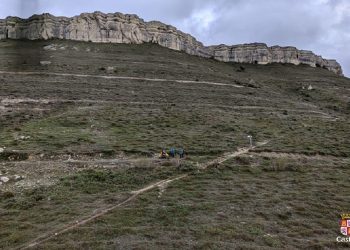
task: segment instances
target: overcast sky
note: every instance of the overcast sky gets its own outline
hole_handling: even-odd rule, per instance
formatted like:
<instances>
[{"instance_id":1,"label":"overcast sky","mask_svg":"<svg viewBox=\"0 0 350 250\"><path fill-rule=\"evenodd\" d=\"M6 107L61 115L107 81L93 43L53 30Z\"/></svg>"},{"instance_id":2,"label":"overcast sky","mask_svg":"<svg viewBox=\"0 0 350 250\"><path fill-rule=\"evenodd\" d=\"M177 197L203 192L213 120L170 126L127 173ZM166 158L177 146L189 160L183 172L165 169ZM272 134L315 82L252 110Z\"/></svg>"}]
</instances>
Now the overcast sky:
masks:
<instances>
[{"instance_id":1,"label":"overcast sky","mask_svg":"<svg viewBox=\"0 0 350 250\"><path fill-rule=\"evenodd\" d=\"M36 13L48 12L55 15L72 16L85 12L101 11L106 12L120 12L138 15L147 21L156 20L171 24L184 31L193 35L206 45L221 44L235 44L257 42L264 42L270 45L291 45L303 49L311 50L324 57L337 59L342 65L346 75L350 76L350 0L0 0L0 18L12 15L24 17L28 17Z\"/></svg>"}]
</instances>

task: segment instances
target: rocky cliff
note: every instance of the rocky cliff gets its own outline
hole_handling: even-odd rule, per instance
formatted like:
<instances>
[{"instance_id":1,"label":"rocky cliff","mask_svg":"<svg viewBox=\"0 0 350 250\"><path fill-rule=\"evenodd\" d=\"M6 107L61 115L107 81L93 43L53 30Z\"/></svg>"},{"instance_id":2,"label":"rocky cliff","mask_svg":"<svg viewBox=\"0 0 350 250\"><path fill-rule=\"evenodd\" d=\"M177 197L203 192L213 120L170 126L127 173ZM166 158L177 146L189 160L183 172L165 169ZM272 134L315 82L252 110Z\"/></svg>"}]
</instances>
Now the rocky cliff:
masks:
<instances>
[{"instance_id":1,"label":"rocky cliff","mask_svg":"<svg viewBox=\"0 0 350 250\"><path fill-rule=\"evenodd\" d=\"M310 51L299 50L294 47L282 47L278 46L268 47L266 44L258 43L230 46L225 45L211 46L207 47L190 35L177 30L175 27L154 21L147 22L135 15L125 15L120 13L106 14L99 12L85 13L71 18L63 17L56 17L49 14L35 15L27 19L23 19L15 17L9 17L0 21L0 39L28 39L32 40L39 39L62 39L108 43L131 43L138 44L151 42L174 50L183 51L189 54L205 57L210 57L220 61L229 62L252 63L259 64L278 63L307 64L313 67L322 67L342 76L342 69L339 63L334 60L326 60Z\"/></svg>"},{"instance_id":2,"label":"rocky cliff","mask_svg":"<svg viewBox=\"0 0 350 250\"><path fill-rule=\"evenodd\" d=\"M302 64L306 64L312 67L321 67L329 70L339 75L343 75L342 69L340 64L335 60L330 60L324 59L320 56L314 54L312 51L300 50L294 47L285 47L275 46L269 47L265 44L261 43L254 43L250 44L246 44L230 46L225 45L213 46L208 47L214 58L220 61L229 62L235 62L259 64L280 63L289 63L297 65Z\"/></svg>"}]
</instances>

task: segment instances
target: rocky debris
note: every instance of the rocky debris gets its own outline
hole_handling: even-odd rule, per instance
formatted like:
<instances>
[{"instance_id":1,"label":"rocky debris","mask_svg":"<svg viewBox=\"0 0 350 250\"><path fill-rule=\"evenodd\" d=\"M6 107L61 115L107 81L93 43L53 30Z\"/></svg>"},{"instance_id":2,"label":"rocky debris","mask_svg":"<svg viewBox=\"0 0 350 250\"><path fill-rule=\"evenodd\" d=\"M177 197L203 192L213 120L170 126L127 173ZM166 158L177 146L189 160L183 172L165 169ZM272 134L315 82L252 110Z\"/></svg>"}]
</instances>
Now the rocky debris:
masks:
<instances>
[{"instance_id":1,"label":"rocky debris","mask_svg":"<svg viewBox=\"0 0 350 250\"><path fill-rule=\"evenodd\" d=\"M256 83L254 79L249 79L245 80L234 80L234 83L237 85L246 87L250 88L254 88L256 89L261 87L260 85Z\"/></svg>"},{"instance_id":2,"label":"rocky debris","mask_svg":"<svg viewBox=\"0 0 350 250\"><path fill-rule=\"evenodd\" d=\"M312 91L315 90L313 86L310 84L308 86L302 85L301 89L304 90Z\"/></svg>"},{"instance_id":3,"label":"rocky debris","mask_svg":"<svg viewBox=\"0 0 350 250\"><path fill-rule=\"evenodd\" d=\"M11 180L9 178L5 176L1 176L0 178L0 182L5 183L9 182Z\"/></svg>"},{"instance_id":4,"label":"rocky debris","mask_svg":"<svg viewBox=\"0 0 350 250\"><path fill-rule=\"evenodd\" d=\"M55 51L59 50L63 51L64 50L71 49L77 51L79 51L79 48L75 46L72 47L60 45L61 44L49 44L51 45L44 46L43 49L47 51Z\"/></svg>"},{"instance_id":5,"label":"rocky debris","mask_svg":"<svg viewBox=\"0 0 350 250\"><path fill-rule=\"evenodd\" d=\"M52 62L50 61L40 61L40 65L42 66L46 66L51 65Z\"/></svg>"},{"instance_id":6,"label":"rocky debris","mask_svg":"<svg viewBox=\"0 0 350 250\"><path fill-rule=\"evenodd\" d=\"M50 14L35 15L27 19L23 19L16 17L10 17L0 20L0 39L28 39L32 40L41 39L61 39L107 43L121 43L130 44L155 43L174 50L183 51L189 54L215 59L219 61L260 64L278 63L305 64L315 67L321 67L329 70L339 75L343 75L341 65L334 60L326 60L310 51L300 50L294 47L283 47L277 46L269 47L263 43L257 43L229 46L225 45L211 46L207 47L190 35L177 30L175 27L156 21L147 22L135 15L125 15L121 13L106 14L99 12L85 13L71 18L63 17L56 17ZM57 50L57 47L49 45L45 47L48 50Z\"/></svg>"},{"instance_id":7,"label":"rocky debris","mask_svg":"<svg viewBox=\"0 0 350 250\"><path fill-rule=\"evenodd\" d=\"M20 136L16 139L24 141L24 140L28 140L32 137L28 136L22 136L24 135Z\"/></svg>"},{"instance_id":8,"label":"rocky debris","mask_svg":"<svg viewBox=\"0 0 350 250\"><path fill-rule=\"evenodd\" d=\"M258 83L257 85L254 79L250 79L247 85L248 87L255 88L259 88Z\"/></svg>"},{"instance_id":9,"label":"rocky debris","mask_svg":"<svg viewBox=\"0 0 350 250\"><path fill-rule=\"evenodd\" d=\"M57 49L57 45L53 44L49 44L51 45L44 46L44 48L43 49L47 51L56 51Z\"/></svg>"},{"instance_id":10,"label":"rocky debris","mask_svg":"<svg viewBox=\"0 0 350 250\"><path fill-rule=\"evenodd\" d=\"M10 174L9 171L5 170L7 171L0 171L0 183L5 184L3 183L14 182L18 182L24 179L25 179L25 177L21 175L17 174Z\"/></svg>"},{"instance_id":11,"label":"rocky debris","mask_svg":"<svg viewBox=\"0 0 350 250\"><path fill-rule=\"evenodd\" d=\"M108 66L106 69L107 72L109 73L113 73L115 71L115 67L111 66Z\"/></svg>"},{"instance_id":12,"label":"rocky debris","mask_svg":"<svg viewBox=\"0 0 350 250\"><path fill-rule=\"evenodd\" d=\"M19 175L14 175L13 178L14 181L19 181L23 179L24 179L24 177Z\"/></svg>"},{"instance_id":13,"label":"rocky debris","mask_svg":"<svg viewBox=\"0 0 350 250\"><path fill-rule=\"evenodd\" d=\"M3 153L5 150L5 148L0 147L0 153Z\"/></svg>"}]
</instances>

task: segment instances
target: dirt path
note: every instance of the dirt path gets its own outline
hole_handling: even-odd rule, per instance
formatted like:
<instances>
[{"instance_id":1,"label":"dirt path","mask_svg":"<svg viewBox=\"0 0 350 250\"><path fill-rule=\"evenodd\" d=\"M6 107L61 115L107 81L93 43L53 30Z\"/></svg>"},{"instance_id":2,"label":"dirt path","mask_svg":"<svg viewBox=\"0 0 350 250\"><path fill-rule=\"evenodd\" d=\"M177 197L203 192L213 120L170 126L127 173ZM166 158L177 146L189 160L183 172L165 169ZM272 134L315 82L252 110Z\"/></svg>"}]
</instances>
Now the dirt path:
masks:
<instances>
[{"instance_id":1,"label":"dirt path","mask_svg":"<svg viewBox=\"0 0 350 250\"><path fill-rule=\"evenodd\" d=\"M173 182L188 177L188 174L184 174L173 178L162 180L158 182L152 184L135 191L131 192L131 196L122 202L107 208L102 209L99 213L91 215L88 217L80 221L76 221L70 224L59 230L54 230L46 234L40 236L31 242L16 249L29 249L37 246L50 240L51 239L76 228L86 224L98 218L103 216L111 211L124 205L136 199L140 195L157 187L161 189ZM242 148L236 151L217 158L214 160L201 165L199 169L206 169L214 163L222 163L228 160L236 157L240 155L248 153L252 149L266 144L270 141L264 141L266 142L258 143L256 147L248 148Z\"/></svg>"},{"instance_id":2,"label":"dirt path","mask_svg":"<svg viewBox=\"0 0 350 250\"><path fill-rule=\"evenodd\" d=\"M256 146L249 148L242 148L232 153L226 154L207 163L201 165L200 168L201 169L205 169L212 165L217 164L221 164L226 161L230 159L234 158L241 155L249 153L252 150L258 147L268 144L271 141L265 141L260 143L259 144L258 142Z\"/></svg>"},{"instance_id":3,"label":"dirt path","mask_svg":"<svg viewBox=\"0 0 350 250\"><path fill-rule=\"evenodd\" d=\"M203 84L221 86L228 86L238 88L243 88L243 86L235 84L231 84L215 82L201 81L181 80L173 79L175 80L168 79L146 78L122 76L112 76L96 75L80 74L62 73L40 72L20 72L4 71L0 71L0 74L17 75L36 75L57 76L66 76L70 77L89 78L109 79L126 80L148 81L153 82L165 82L191 84Z\"/></svg>"},{"instance_id":4,"label":"dirt path","mask_svg":"<svg viewBox=\"0 0 350 250\"><path fill-rule=\"evenodd\" d=\"M263 152L265 151L259 152L255 152L253 151L249 154L253 156L258 156L272 158L284 158L296 160L304 159L309 160L320 160L324 161L328 160L335 161L350 161L348 157L337 156L331 155L321 155L317 154L313 155L301 153L297 153L279 152Z\"/></svg>"},{"instance_id":5,"label":"dirt path","mask_svg":"<svg viewBox=\"0 0 350 250\"><path fill-rule=\"evenodd\" d=\"M112 101L90 100L86 100L56 99L42 99L20 98L10 99L7 97L0 97L0 104L11 105L25 103L41 104L58 103L71 102L75 103L102 104L127 105L140 105L163 106L169 103L149 102L142 102ZM249 105L251 106L244 105L238 106L222 105L199 103L192 103L188 104L177 104L177 106L186 107L188 106L197 107L222 108L236 110L259 110L279 112L286 112L311 114L321 117L319 118L331 119L335 121L339 118L327 113L318 110L302 109L295 109L279 107L257 106ZM43 111L50 109L31 108L31 110ZM0 106L0 109L11 109L8 107ZM14 109L21 109L26 110L26 108L11 108ZM87 106L90 108L92 106Z\"/></svg>"},{"instance_id":6,"label":"dirt path","mask_svg":"<svg viewBox=\"0 0 350 250\"><path fill-rule=\"evenodd\" d=\"M20 247L17 249L29 249L37 246L45 242L49 241L49 240L62 234L78 227L86 224L102 216L113 210L126 204L137 198L139 195L157 187L161 187L163 185L168 184L174 181L187 177L187 175L182 175L175 178L163 180L156 183L150 185L142 189L135 191L131 192L132 195L128 198L122 202L110 207L106 208L95 214L88 217L87 218L80 221L74 221L76 222L69 225L68 225L60 230L54 231L39 237L30 243L26 246Z\"/></svg>"}]
</instances>

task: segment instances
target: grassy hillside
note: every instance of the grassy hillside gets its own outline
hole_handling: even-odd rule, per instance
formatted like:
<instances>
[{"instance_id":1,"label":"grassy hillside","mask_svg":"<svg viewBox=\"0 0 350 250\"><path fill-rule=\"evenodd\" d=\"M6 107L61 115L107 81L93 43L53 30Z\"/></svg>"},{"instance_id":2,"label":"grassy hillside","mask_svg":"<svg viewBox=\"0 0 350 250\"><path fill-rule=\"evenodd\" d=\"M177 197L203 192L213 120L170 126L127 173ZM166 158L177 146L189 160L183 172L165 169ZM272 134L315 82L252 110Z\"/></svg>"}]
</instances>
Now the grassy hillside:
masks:
<instances>
[{"instance_id":1,"label":"grassy hillside","mask_svg":"<svg viewBox=\"0 0 350 250\"><path fill-rule=\"evenodd\" d=\"M186 173L188 177L170 184L163 189L155 189L89 223L44 242L39 248L130 249L199 248L203 249L262 248L339 248L348 246L335 243L335 239L339 234L338 220L341 213L348 212L347 202L350 189L347 179L350 165L350 80L336 75L324 69L282 64L261 65L231 64L205 59L166 49L153 44L133 45L99 44L64 41L9 41L0 41L0 148L5 149L0 154L0 176L6 176L11 180L0 185L0 247L4 249L23 246L47 232L56 232L67 225L127 199L131 192L154 182ZM201 165L240 148L249 146L248 135L252 135L254 143L269 142L241 156L227 160L221 164L211 164L207 170L200 169ZM156 155L163 147L183 147L189 153L185 160L159 160ZM49 61L50 65L42 65L42 61Z\"/></svg>"}]
</instances>

